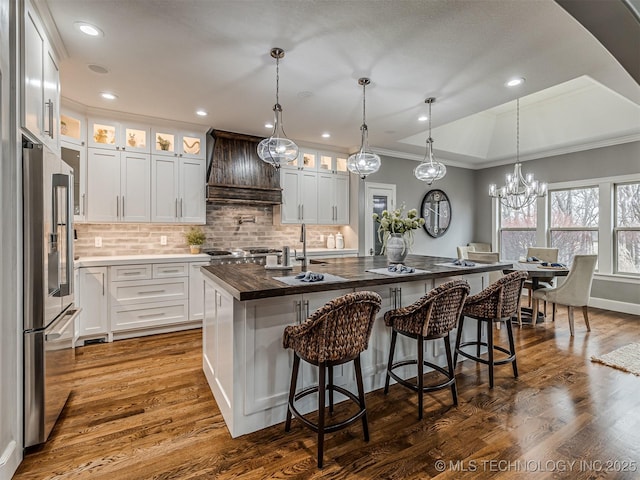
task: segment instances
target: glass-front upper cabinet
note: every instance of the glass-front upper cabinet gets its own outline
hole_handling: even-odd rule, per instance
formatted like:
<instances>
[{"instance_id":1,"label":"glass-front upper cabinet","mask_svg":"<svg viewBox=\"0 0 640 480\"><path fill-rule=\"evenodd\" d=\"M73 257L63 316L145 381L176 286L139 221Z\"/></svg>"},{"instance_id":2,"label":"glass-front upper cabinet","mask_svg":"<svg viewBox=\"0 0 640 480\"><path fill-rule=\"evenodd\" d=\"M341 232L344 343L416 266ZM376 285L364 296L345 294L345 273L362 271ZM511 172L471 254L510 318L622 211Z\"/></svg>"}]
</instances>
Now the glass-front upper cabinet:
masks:
<instances>
[{"instance_id":1,"label":"glass-front upper cabinet","mask_svg":"<svg viewBox=\"0 0 640 480\"><path fill-rule=\"evenodd\" d=\"M73 192L73 209L75 222L82 222L86 220L86 209L87 205L86 188L86 148L78 144L61 141L61 159L70 166L73 170L74 187Z\"/></svg>"},{"instance_id":2,"label":"glass-front upper cabinet","mask_svg":"<svg viewBox=\"0 0 640 480\"><path fill-rule=\"evenodd\" d=\"M137 152L146 153L150 151L149 141L150 135L150 127L142 124L137 124L106 119L102 119L90 118L88 122L89 127L88 146L105 149L133 151Z\"/></svg>"},{"instance_id":3,"label":"glass-front upper cabinet","mask_svg":"<svg viewBox=\"0 0 640 480\"><path fill-rule=\"evenodd\" d=\"M205 133L183 131L170 129L154 128L152 133L153 141L152 153L158 155L165 155L198 159L205 159Z\"/></svg>"},{"instance_id":4,"label":"glass-front upper cabinet","mask_svg":"<svg viewBox=\"0 0 640 480\"><path fill-rule=\"evenodd\" d=\"M304 170L317 170L318 166L318 156L317 152L300 148L299 153L297 159L290 163L281 166L282 168Z\"/></svg>"},{"instance_id":5,"label":"glass-front upper cabinet","mask_svg":"<svg viewBox=\"0 0 640 480\"><path fill-rule=\"evenodd\" d=\"M86 141L86 120L85 115L74 112L70 110L62 109L60 116L60 127L59 129L61 137L61 141L63 141L74 144L84 146Z\"/></svg>"},{"instance_id":6,"label":"glass-front upper cabinet","mask_svg":"<svg viewBox=\"0 0 640 480\"><path fill-rule=\"evenodd\" d=\"M347 156L345 155L325 152L319 154L319 170L339 174L348 174L347 163Z\"/></svg>"}]
</instances>

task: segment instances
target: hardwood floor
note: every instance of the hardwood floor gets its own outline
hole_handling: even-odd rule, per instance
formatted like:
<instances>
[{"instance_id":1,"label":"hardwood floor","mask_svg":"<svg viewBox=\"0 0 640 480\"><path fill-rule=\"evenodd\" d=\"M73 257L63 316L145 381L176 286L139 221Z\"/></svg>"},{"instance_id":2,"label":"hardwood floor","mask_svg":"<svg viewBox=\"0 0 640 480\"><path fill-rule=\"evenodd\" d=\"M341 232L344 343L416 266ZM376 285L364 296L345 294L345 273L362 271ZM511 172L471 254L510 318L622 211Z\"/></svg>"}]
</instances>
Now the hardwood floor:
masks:
<instances>
[{"instance_id":1,"label":"hardwood floor","mask_svg":"<svg viewBox=\"0 0 640 480\"><path fill-rule=\"evenodd\" d=\"M495 368L495 388L489 391L487 367L466 361L457 368L459 407L452 408L449 390L425 397L424 420L417 421L417 396L395 384L386 397L380 389L367 395L371 441L364 443L360 424L325 437L325 468L317 470L315 435L294 420L291 432L285 433L283 424L232 440L201 371L201 331L196 330L77 348L76 387L46 446L26 456L14 479L99 479L326 478L393 479L464 478L640 478L640 377L589 361L592 355L607 353L623 345L640 341L640 317L590 309L591 333L587 333L581 319L576 317L576 337L570 338L566 310L559 307L556 322L515 330L520 377L514 380L510 364ZM496 331L496 342L506 342L506 329Z\"/></svg>"}]
</instances>

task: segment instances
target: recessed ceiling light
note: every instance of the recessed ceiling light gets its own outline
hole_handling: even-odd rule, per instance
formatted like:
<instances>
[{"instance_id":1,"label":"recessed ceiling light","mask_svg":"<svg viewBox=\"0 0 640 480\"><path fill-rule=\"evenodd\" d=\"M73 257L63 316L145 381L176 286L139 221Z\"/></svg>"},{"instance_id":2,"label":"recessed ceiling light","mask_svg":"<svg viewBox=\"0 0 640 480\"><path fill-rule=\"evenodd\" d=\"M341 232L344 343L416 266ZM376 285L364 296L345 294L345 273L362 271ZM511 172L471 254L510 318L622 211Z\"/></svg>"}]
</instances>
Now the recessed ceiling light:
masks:
<instances>
[{"instance_id":1,"label":"recessed ceiling light","mask_svg":"<svg viewBox=\"0 0 640 480\"><path fill-rule=\"evenodd\" d=\"M106 74L109 72L108 68L101 65L95 64L90 64L89 63L88 68L95 73L102 74Z\"/></svg>"},{"instance_id":2,"label":"recessed ceiling light","mask_svg":"<svg viewBox=\"0 0 640 480\"><path fill-rule=\"evenodd\" d=\"M102 92L101 94L102 98L109 100L115 100L117 97L118 99L117 95L114 94L109 92Z\"/></svg>"},{"instance_id":3,"label":"recessed ceiling light","mask_svg":"<svg viewBox=\"0 0 640 480\"><path fill-rule=\"evenodd\" d=\"M204 110L200 109L196 111L196 114L199 116L206 116L209 114Z\"/></svg>"},{"instance_id":4,"label":"recessed ceiling light","mask_svg":"<svg viewBox=\"0 0 640 480\"><path fill-rule=\"evenodd\" d=\"M418 121L423 122L427 121L428 120L428 116L424 115L422 115L418 117Z\"/></svg>"},{"instance_id":5,"label":"recessed ceiling light","mask_svg":"<svg viewBox=\"0 0 640 480\"><path fill-rule=\"evenodd\" d=\"M96 37L100 36L104 36L104 32L97 27L91 24L84 22L74 22L74 26L83 33L89 36Z\"/></svg>"},{"instance_id":6,"label":"recessed ceiling light","mask_svg":"<svg viewBox=\"0 0 640 480\"><path fill-rule=\"evenodd\" d=\"M322 134L322 137L325 138L330 138L331 135L329 135L331 134L326 132Z\"/></svg>"},{"instance_id":7,"label":"recessed ceiling light","mask_svg":"<svg viewBox=\"0 0 640 480\"><path fill-rule=\"evenodd\" d=\"M273 128L273 124L271 123L265 123L265 128L269 129Z\"/></svg>"},{"instance_id":8,"label":"recessed ceiling light","mask_svg":"<svg viewBox=\"0 0 640 480\"><path fill-rule=\"evenodd\" d=\"M521 77L517 77L519 78L513 78L506 82L506 86L511 87L513 87L521 85L525 82L525 78Z\"/></svg>"}]
</instances>

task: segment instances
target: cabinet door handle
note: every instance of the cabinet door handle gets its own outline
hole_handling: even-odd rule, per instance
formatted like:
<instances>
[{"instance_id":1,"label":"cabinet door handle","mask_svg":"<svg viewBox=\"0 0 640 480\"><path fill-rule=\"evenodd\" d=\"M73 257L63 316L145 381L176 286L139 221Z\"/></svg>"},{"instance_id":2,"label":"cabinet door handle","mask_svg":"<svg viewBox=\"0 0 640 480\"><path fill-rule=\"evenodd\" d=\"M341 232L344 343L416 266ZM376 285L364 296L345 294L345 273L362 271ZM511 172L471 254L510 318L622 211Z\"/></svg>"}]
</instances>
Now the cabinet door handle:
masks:
<instances>
[{"instance_id":1,"label":"cabinet door handle","mask_svg":"<svg viewBox=\"0 0 640 480\"><path fill-rule=\"evenodd\" d=\"M183 200L181 197L180 202L180 217L183 217Z\"/></svg>"},{"instance_id":2,"label":"cabinet door handle","mask_svg":"<svg viewBox=\"0 0 640 480\"><path fill-rule=\"evenodd\" d=\"M54 119L53 110L53 102L50 98L45 104L45 105L48 109L48 124L49 128L44 130L44 133L47 135L52 139L54 138L53 135L53 117Z\"/></svg>"},{"instance_id":3,"label":"cabinet door handle","mask_svg":"<svg viewBox=\"0 0 640 480\"><path fill-rule=\"evenodd\" d=\"M116 217L119 218L120 216L120 207L119 196L116 196Z\"/></svg>"},{"instance_id":4,"label":"cabinet door handle","mask_svg":"<svg viewBox=\"0 0 640 480\"><path fill-rule=\"evenodd\" d=\"M301 207L301 220L304 220L304 204L302 204Z\"/></svg>"},{"instance_id":5,"label":"cabinet door handle","mask_svg":"<svg viewBox=\"0 0 640 480\"><path fill-rule=\"evenodd\" d=\"M122 196L122 216L123 220L125 216L125 198L126 197Z\"/></svg>"},{"instance_id":6,"label":"cabinet door handle","mask_svg":"<svg viewBox=\"0 0 640 480\"><path fill-rule=\"evenodd\" d=\"M178 200L176 197L175 202L175 216L177 219L178 215Z\"/></svg>"},{"instance_id":7,"label":"cabinet door handle","mask_svg":"<svg viewBox=\"0 0 640 480\"><path fill-rule=\"evenodd\" d=\"M144 318L161 317L166 315L166 313L164 312L158 312L160 313L144 314L138 315L138 318Z\"/></svg>"},{"instance_id":8,"label":"cabinet door handle","mask_svg":"<svg viewBox=\"0 0 640 480\"><path fill-rule=\"evenodd\" d=\"M161 289L157 290L139 291L137 293L138 295L153 294L164 293L165 291L164 289Z\"/></svg>"},{"instance_id":9,"label":"cabinet door handle","mask_svg":"<svg viewBox=\"0 0 640 480\"><path fill-rule=\"evenodd\" d=\"M301 302L297 301L296 300L295 304L296 324L301 324Z\"/></svg>"},{"instance_id":10,"label":"cabinet door handle","mask_svg":"<svg viewBox=\"0 0 640 480\"><path fill-rule=\"evenodd\" d=\"M102 278L101 282L102 286L102 296L106 295L105 294L105 278L104 273L101 273L101 278Z\"/></svg>"},{"instance_id":11,"label":"cabinet door handle","mask_svg":"<svg viewBox=\"0 0 640 480\"><path fill-rule=\"evenodd\" d=\"M305 309L306 313L305 320L309 317L309 302L307 299L305 302L304 300Z\"/></svg>"},{"instance_id":12,"label":"cabinet door handle","mask_svg":"<svg viewBox=\"0 0 640 480\"><path fill-rule=\"evenodd\" d=\"M86 211L86 195L84 194L82 194L81 199L81 215L84 216Z\"/></svg>"},{"instance_id":13,"label":"cabinet door handle","mask_svg":"<svg viewBox=\"0 0 640 480\"><path fill-rule=\"evenodd\" d=\"M398 307L401 308L402 306L402 290L400 286L397 290L398 300Z\"/></svg>"}]
</instances>

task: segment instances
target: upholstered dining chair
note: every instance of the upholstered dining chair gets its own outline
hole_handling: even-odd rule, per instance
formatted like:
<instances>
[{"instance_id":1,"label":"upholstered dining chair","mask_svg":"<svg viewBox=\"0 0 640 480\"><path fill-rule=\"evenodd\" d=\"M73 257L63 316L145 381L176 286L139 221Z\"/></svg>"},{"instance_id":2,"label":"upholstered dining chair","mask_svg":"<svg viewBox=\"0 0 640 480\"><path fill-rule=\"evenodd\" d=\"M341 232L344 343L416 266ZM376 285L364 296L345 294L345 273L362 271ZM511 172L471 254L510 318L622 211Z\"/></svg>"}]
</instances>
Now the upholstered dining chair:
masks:
<instances>
[{"instance_id":1,"label":"upholstered dining chair","mask_svg":"<svg viewBox=\"0 0 640 480\"><path fill-rule=\"evenodd\" d=\"M479 263L496 263L500 261L499 252L477 252L469 252L468 256L468 260ZM489 273L489 284L493 283L503 277L502 271L493 271Z\"/></svg>"},{"instance_id":2,"label":"upholstered dining chair","mask_svg":"<svg viewBox=\"0 0 640 480\"><path fill-rule=\"evenodd\" d=\"M555 322L555 313L557 304L568 306L568 315L569 319L570 335L574 337L574 307L582 307L583 315L587 331L590 331L590 327L588 315L588 304L595 268L597 261L597 255L575 255L573 261L570 271L566 279L562 284L555 288L544 288L538 289L533 292L533 314L532 318L536 318L538 312L539 300L553 303L553 312L552 317Z\"/></svg>"},{"instance_id":3,"label":"upholstered dining chair","mask_svg":"<svg viewBox=\"0 0 640 480\"><path fill-rule=\"evenodd\" d=\"M464 280L454 280L436 287L411 305L386 312L384 316L385 325L392 328L391 344L387 369L384 393L388 394L390 378L394 378L398 383L418 393L418 420L423 418L423 392L430 392L450 387L453 399L453 404L457 405L457 394L449 333L456 325L466 298L470 290L468 283ZM440 338L444 340L447 363L446 369L438 365L424 360L424 340L436 340ZM417 359L412 359L393 362L397 337L398 334L417 340ZM423 378L424 366L430 367L444 376L444 380L439 383L425 386ZM417 365L417 375L415 383L400 377L393 370L407 365Z\"/></svg>"},{"instance_id":4,"label":"upholstered dining chair","mask_svg":"<svg viewBox=\"0 0 640 480\"><path fill-rule=\"evenodd\" d=\"M475 252L490 252L492 251L491 244L487 243L477 242L471 242L467 244L469 247L473 247Z\"/></svg>"},{"instance_id":5,"label":"upholstered dining chair","mask_svg":"<svg viewBox=\"0 0 640 480\"><path fill-rule=\"evenodd\" d=\"M361 418L365 441L369 440L367 417L360 359L360 355L367 347L373 324L381 305L381 298L377 293L364 291L346 294L331 301L316 311L303 324L287 326L284 331L283 340L283 347L293 349L294 357L285 427L285 431L289 432L293 415L305 426L317 433L318 445L317 457L318 469L323 467L324 434L345 428ZM327 391L329 399L329 413L333 414L333 392L339 392L358 405L358 411L346 420L331 424L325 424L325 398ZM358 392L358 396L344 388L333 384L333 367L353 360ZM301 359L318 367L319 378L318 385L307 387L296 393L298 373ZM318 421L314 423L303 415L296 407L296 402L306 396L318 392ZM328 370L328 386L326 380Z\"/></svg>"},{"instance_id":6,"label":"upholstered dining chair","mask_svg":"<svg viewBox=\"0 0 640 480\"><path fill-rule=\"evenodd\" d=\"M518 377L515 346L511 322L511 318L518 310L523 283L527 277L527 272L517 271L506 275L477 294L467 298L461 314L457 332L454 360L455 367L459 354L467 358L489 366L489 378L490 388L494 387L494 366L503 364L512 363L514 377ZM494 344L493 337L493 323L499 323L506 322L509 344L509 349ZM464 323L466 317L476 319L478 324L476 341L461 342ZM481 334L481 327L484 323L487 327L487 341L482 343ZM488 351L488 359L481 358L481 346L486 346ZM494 355L496 351L507 354L506 358L495 360ZM463 349L468 346L476 346L475 355Z\"/></svg>"},{"instance_id":7,"label":"upholstered dining chair","mask_svg":"<svg viewBox=\"0 0 640 480\"><path fill-rule=\"evenodd\" d=\"M527 259L534 257L544 262L554 263L558 261L558 248L536 247L529 247L527 250ZM528 306L532 307L532 298L533 284L531 280L526 280L524 286L528 291ZM544 287L549 287L553 286L554 276L542 277L538 279L540 285ZM545 301L544 306L544 314L546 315L547 305Z\"/></svg>"},{"instance_id":8,"label":"upholstered dining chair","mask_svg":"<svg viewBox=\"0 0 640 480\"><path fill-rule=\"evenodd\" d=\"M458 246L457 249L457 258L461 260L464 259L468 259L468 253L471 252L475 251L475 247L465 246Z\"/></svg>"}]
</instances>

